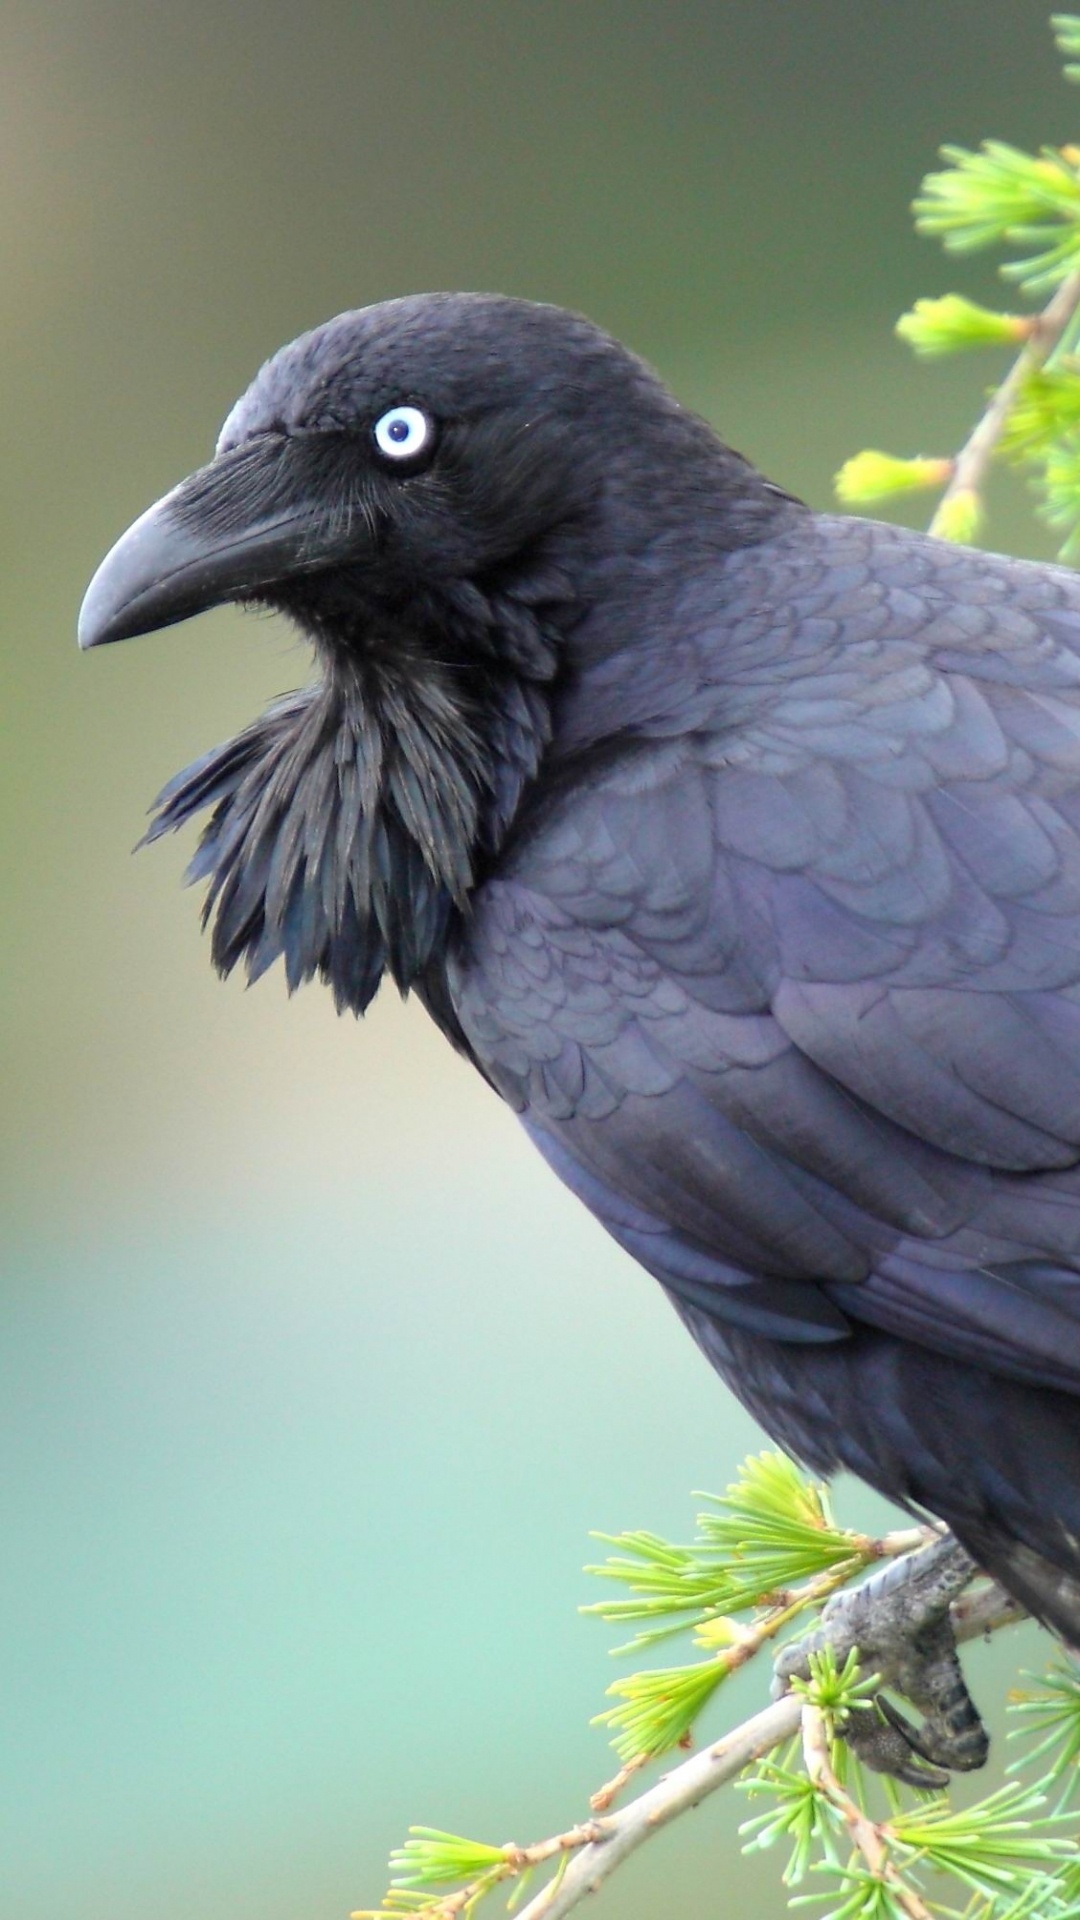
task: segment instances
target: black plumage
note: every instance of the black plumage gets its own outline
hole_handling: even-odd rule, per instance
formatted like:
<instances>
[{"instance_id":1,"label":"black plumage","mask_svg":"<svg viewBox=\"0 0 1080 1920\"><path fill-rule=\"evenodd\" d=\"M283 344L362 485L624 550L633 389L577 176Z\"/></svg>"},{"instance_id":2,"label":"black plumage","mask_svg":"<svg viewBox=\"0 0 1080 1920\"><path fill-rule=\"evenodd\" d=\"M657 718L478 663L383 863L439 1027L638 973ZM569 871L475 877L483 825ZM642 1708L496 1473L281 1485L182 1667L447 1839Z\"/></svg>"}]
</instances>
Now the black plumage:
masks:
<instances>
[{"instance_id":1,"label":"black plumage","mask_svg":"<svg viewBox=\"0 0 1080 1920\"><path fill-rule=\"evenodd\" d=\"M150 838L210 809L191 873L207 882L216 964L327 979L340 1006L364 1010L385 973L415 992L513 1107L556 1172L664 1287L707 1356L772 1435L818 1471L847 1466L890 1496L943 1517L984 1565L1045 1621L1080 1640L1080 582L1071 572L953 548L904 530L810 513L727 448L634 357L579 317L493 296L437 295L346 314L287 347L265 366L226 424L215 459L135 524L98 571L83 612L84 645L147 631L229 598L284 610L314 644L320 676L165 788Z\"/></svg>"}]
</instances>

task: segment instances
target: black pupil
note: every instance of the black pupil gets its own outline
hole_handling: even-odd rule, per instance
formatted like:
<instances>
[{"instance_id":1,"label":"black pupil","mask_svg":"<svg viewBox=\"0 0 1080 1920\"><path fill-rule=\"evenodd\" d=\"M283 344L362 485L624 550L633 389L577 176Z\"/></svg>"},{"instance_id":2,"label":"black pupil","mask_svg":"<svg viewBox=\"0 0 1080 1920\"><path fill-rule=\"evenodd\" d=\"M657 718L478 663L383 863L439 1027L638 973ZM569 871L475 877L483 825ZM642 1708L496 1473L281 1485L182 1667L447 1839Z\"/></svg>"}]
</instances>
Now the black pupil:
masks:
<instances>
[{"instance_id":1,"label":"black pupil","mask_svg":"<svg viewBox=\"0 0 1080 1920\"><path fill-rule=\"evenodd\" d=\"M411 430L408 422L400 418L391 422L388 429L389 437L394 441L400 443L408 438Z\"/></svg>"}]
</instances>

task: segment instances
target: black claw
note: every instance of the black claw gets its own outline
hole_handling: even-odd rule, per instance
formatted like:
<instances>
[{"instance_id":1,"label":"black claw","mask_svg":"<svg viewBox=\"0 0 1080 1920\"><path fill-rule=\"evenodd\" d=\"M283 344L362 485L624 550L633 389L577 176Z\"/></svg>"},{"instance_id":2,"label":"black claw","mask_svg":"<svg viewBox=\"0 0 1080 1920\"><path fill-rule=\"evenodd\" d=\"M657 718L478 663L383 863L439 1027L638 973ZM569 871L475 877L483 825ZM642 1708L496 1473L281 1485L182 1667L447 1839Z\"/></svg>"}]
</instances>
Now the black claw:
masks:
<instances>
[{"instance_id":1,"label":"black claw","mask_svg":"<svg viewBox=\"0 0 1080 1920\"><path fill-rule=\"evenodd\" d=\"M883 1693L876 1696L877 1713L863 1712L852 1714L839 1730L844 1740L863 1764L871 1770L888 1775L916 1788L938 1790L948 1785L949 1773L945 1768L933 1764L925 1752L918 1728L904 1716Z\"/></svg>"}]
</instances>

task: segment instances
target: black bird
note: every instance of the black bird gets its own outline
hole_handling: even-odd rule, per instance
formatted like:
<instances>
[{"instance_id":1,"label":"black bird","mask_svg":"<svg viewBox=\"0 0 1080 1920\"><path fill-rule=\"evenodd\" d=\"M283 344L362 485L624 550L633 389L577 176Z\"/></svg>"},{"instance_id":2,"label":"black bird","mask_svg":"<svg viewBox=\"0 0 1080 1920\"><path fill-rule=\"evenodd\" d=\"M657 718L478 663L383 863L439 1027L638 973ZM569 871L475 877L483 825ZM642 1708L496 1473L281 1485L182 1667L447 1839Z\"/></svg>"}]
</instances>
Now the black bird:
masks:
<instances>
[{"instance_id":1,"label":"black bird","mask_svg":"<svg viewBox=\"0 0 1080 1920\"><path fill-rule=\"evenodd\" d=\"M150 839L210 809L191 873L207 883L215 964L259 975L281 957L290 988L318 974L342 1006L362 1013L385 975L418 997L512 1107L557 1173L662 1286L709 1359L772 1436L819 1473L845 1466L889 1496L943 1518L972 1555L1042 1620L1080 1641L1080 580L1069 571L955 548L902 529L812 513L723 444L639 360L579 316L498 296L434 294L343 314L272 357L228 418L213 460L145 513L109 554L88 590L79 633L84 647L148 632L230 600L283 610L313 644L319 674L164 788Z\"/></svg>"}]
</instances>

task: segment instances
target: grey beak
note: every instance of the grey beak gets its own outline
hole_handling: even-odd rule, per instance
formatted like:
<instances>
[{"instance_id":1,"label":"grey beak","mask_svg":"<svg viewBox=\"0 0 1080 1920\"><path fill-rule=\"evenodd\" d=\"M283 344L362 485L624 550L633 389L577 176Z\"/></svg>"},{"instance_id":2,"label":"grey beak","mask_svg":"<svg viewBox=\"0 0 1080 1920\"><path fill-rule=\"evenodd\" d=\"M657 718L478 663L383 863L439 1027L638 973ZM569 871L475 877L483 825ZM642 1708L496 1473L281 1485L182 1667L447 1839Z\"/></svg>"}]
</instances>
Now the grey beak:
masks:
<instances>
[{"instance_id":1,"label":"grey beak","mask_svg":"<svg viewBox=\"0 0 1080 1920\"><path fill-rule=\"evenodd\" d=\"M115 544L96 571L84 598L78 622L78 646L87 649L167 627L224 602L250 597L292 573L323 568L343 559L362 559L371 539L350 515L338 516L333 530L327 528L322 510L292 468L289 443L278 438L266 447L248 446L224 455L182 483L143 513Z\"/></svg>"}]
</instances>

